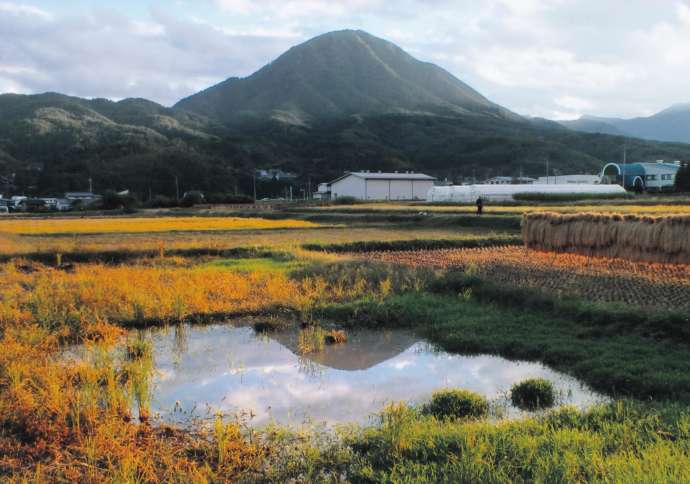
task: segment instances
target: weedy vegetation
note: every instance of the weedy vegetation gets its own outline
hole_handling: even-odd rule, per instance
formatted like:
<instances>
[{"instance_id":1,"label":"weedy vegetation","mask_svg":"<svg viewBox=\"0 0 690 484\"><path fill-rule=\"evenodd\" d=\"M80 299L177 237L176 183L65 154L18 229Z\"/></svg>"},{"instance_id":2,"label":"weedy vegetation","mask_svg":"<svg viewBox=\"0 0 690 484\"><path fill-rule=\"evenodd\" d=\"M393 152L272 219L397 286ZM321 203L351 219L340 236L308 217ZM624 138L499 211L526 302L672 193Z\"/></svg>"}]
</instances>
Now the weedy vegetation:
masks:
<instances>
[{"instance_id":1,"label":"weedy vegetation","mask_svg":"<svg viewBox=\"0 0 690 484\"><path fill-rule=\"evenodd\" d=\"M653 264L529 250L515 246L514 217L479 219L487 227L475 228L422 215L417 225L322 227L306 220L313 212L281 214L272 219L195 217L6 220L0 223L0 285L0 480L14 482L535 482L686 482L690 480L690 325L687 314L690 286L690 269L684 264ZM450 352L485 353L538 361L575 376L611 397L612 401L584 410L557 408L513 420L487 417L489 405L485 397L460 389L439 390L420 406L392 402L371 425L329 429L270 426L258 429L245 420L220 415L205 424L183 428L163 423L151 414L152 376L157 369L147 332L130 329L183 322L200 323L240 315L256 315L255 331L266 332L283 325L299 325L299 352L338 351L327 344L355 344L347 339L349 327L405 327ZM550 388L543 382L523 382L510 393L528 408L547 407ZM454 207L425 207L430 211L458 210ZM84 347L84 354L72 353L76 342ZM363 204L341 210L372 208Z\"/></svg>"}]
</instances>

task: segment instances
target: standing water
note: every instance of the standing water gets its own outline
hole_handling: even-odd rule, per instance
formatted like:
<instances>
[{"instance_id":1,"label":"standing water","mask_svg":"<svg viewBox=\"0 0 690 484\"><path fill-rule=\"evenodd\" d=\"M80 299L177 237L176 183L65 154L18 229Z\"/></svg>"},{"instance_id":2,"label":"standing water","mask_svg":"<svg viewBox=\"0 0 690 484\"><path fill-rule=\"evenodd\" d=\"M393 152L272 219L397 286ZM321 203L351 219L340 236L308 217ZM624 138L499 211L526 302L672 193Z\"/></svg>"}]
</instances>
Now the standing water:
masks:
<instances>
[{"instance_id":1,"label":"standing water","mask_svg":"<svg viewBox=\"0 0 690 484\"><path fill-rule=\"evenodd\" d=\"M210 417L219 412L226 415L251 415L251 424L260 425L272 421L285 424L300 424L306 422L331 424L347 422L366 423L388 403L402 401L414 404L426 402L435 390L443 388L463 388L486 396L503 415L516 416L522 413L511 405L505 395L513 384L527 378L541 377L551 381L559 393L560 403L585 407L603 399L571 377L536 363L513 361L490 355L466 356L439 351L407 330L353 330L348 332L348 342L303 355L299 350L299 329L295 328L259 335L251 327L221 324L208 326L182 326L146 331L153 344L153 359L156 370L153 378L151 413L169 422L185 423Z\"/></svg>"}]
</instances>

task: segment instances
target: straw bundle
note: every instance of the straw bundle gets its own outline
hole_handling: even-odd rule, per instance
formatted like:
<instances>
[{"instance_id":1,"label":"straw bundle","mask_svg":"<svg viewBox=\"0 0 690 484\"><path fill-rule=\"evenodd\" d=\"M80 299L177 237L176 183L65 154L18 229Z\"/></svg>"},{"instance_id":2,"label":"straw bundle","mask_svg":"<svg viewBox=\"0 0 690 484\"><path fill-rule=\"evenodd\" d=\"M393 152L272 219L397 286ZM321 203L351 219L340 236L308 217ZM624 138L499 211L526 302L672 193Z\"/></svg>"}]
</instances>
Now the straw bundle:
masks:
<instances>
[{"instance_id":1,"label":"straw bundle","mask_svg":"<svg viewBox=\"0 0 690 484\"><path fill-rule=\"evenodd\" d=\"M690 264L690 215L658 217L627 215L585 213L564 215L546 212L524 214L522 227L524 243L527 247L540 250L560 252L574 252L587 255L622 258L631 260L653 262Z\"/></svg>"}]
</instances>

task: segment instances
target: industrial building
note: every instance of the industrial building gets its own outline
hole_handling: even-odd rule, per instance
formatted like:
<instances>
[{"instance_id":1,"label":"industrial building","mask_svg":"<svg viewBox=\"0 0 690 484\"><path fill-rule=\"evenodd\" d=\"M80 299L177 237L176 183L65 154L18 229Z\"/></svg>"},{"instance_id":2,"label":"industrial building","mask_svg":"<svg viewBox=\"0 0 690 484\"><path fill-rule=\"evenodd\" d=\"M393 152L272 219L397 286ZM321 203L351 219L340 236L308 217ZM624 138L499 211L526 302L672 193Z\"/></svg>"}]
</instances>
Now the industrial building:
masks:
<instances>
[{"instance_id":1,"label":"industrial building","mask_svg":"<svg viewBox=\"0 0 690 484\"><path fill-rule=\"evenodd\" d=\"M535 179L530 177L520 177L500 176L496 176L485 181L484 184L499 184L503 185L516 184L530 184L535 182Z\"/></svg>"},{"instance_id":2,"label":"industrial building","mask_svg":"<svg viewBox=\"0 0 690 484\"><path fill-rule=\"evenodd\" d=\"M659 191L673 188L675 183L675 177L680 167L680 162L667 163L662 161L655 162L629 163L628 164L610 163L604 166L601 175L602 183L617 184L623 186L628 190L643 191L648 190Z\"/></svg>"},{"instance_id":3,"label":"industrial building","mask_svg":"<svg viewBox=\"0 0 690 484\"><path fill-rule=\"evenodd\" d=\"M557 175L538 177L534 183L537 184L598 184L602 181L600 175L576 174L572 174L570 175Z\"/></svg>"},{"instance_id":4,"label":"industrial building","mask_svg":"<svg viewBox=\"0 0 690 484\"><path fill-rule=\"evenodd\" d=\"M363 171L359 172L349 172L325 185L319 185L319 198L328 198L335 199L343 197L352 197L359 200L423 200L434 184L435 178L425 174L411 172L389 173Z\"/></svg>"}]
</instances>

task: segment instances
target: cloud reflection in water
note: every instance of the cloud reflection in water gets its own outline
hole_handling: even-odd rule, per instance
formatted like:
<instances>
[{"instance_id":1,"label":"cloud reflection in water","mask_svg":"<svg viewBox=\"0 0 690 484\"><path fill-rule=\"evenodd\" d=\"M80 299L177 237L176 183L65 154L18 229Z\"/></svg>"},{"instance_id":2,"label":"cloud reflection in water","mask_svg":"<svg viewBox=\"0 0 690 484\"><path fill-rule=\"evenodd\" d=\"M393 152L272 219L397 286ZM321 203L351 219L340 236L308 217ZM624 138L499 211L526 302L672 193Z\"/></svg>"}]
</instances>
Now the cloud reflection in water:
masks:
<instances>
[{"instance_id":1,"label":"cloud reflection in water","mask_svg":"<svg viewBox=\"0 0 690 484\"><path fill-rule=\"evenodd\" d=\"M542 377L550 379L565 396L566 403L578 406L586 406L602 399L573 378L536 363L517 362L490 355L466 356L437 351L408 331L350 331L348 344L325 348L322 353L303 356L296 354L296 330L258 337L251 328L228 325L185 327L186 344L180 344L180 331L153 331L154 358L158 372L154 384L153 412L159 411L164 419L176 420L171 412L177 401L185 411L204 409L231 414L250 409L256 416L252 422L256 426L273 419L281 423L300 424L306 419L331 424L351 421L365 423L389 401L425 402L434 390L445 387L459 387L474 391L493 399L505 394L512 384L525 378ZM509 408L510 415L518 410Z\"/></svg>"}]
</instances>

